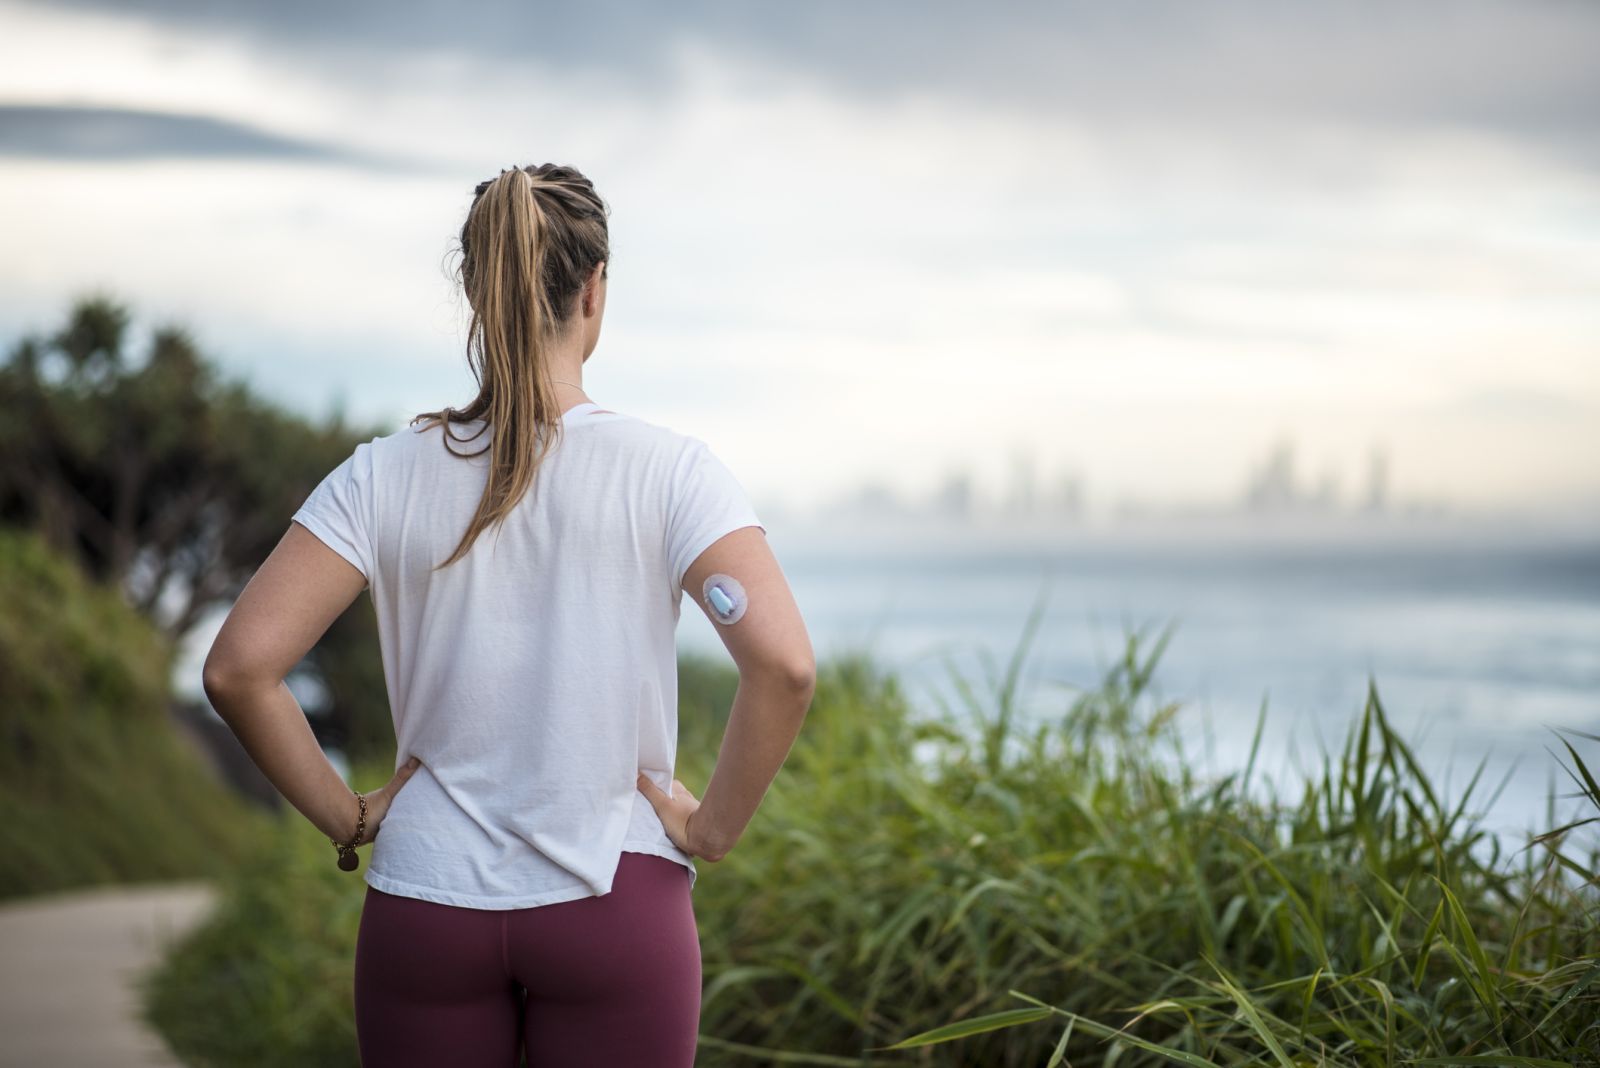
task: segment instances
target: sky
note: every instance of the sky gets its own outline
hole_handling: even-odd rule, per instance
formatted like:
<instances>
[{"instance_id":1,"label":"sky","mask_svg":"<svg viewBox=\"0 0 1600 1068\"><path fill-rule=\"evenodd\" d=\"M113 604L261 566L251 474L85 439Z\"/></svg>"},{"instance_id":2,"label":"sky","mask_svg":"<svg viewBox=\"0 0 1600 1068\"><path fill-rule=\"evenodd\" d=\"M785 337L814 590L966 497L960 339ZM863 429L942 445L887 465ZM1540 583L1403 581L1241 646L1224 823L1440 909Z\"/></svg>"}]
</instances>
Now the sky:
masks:
<instances>
[{"instance_id":1,"label":"sky","mask_svg":"<svg viewBox=\"0 0 1600 1068\"><path fill-rule=\"evenodd\" d=\"M1478 513L1600 510L1600 4L1540 2L735 5L436 3L0 2L0 343L55 327L78 294L103 290L129 303L139 339L155 324L181 323L223 368L312 417L335 410L397 430L417 411L468 403L477 390L464 357L465 306L448 273L474 184L512 165L564 162L586 172L611 208L608 314L584 383L595 401L705 439L764 507L814 509L870 482L914 498L967 471L982 499L1001 497L1025 460L1044 493L1075 479L1091 508L1226 506L1285 440L1305 477L1354 502L1376 451L1385 457L1393 496Z\"/></svg>"}]
</instances>

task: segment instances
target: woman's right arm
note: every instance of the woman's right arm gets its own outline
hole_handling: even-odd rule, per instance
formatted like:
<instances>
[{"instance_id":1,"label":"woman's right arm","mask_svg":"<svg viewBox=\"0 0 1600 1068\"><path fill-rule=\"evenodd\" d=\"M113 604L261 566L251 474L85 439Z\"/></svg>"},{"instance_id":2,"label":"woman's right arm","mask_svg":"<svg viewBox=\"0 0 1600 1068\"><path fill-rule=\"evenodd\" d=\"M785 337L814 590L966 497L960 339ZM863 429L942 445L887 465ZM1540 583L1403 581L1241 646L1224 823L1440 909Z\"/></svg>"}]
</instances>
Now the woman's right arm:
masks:
<instances>
[{"instance_id":1,"label":"woman's right arm","mask_svg":"<svg viewBox=\"0 0 1600 1068\"><path fill-rule=\"evenodd\" d=\"M815 658L805 624L763 530L749 526L732 531L713 543L687 568L682 586L708 617L738 667L739 681L713 773L696 808L685 822L688 853L718 862L741 837L786 758L809 710L816 680ZM715 573L730 576L743 587L747 603L743 615L731 624L721 622L699 595L707 578Z\"/></svg>"}]
</instances>

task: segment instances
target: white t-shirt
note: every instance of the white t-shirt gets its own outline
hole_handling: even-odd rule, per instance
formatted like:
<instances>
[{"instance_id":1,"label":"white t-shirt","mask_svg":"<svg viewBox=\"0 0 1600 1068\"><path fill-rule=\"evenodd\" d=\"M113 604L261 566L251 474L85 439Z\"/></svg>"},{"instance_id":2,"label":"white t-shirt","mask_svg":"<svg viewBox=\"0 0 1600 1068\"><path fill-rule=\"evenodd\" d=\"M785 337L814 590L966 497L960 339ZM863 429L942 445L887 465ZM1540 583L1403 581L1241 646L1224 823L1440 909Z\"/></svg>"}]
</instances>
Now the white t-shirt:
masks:
<instances>
[{"instance_id":1,"label":"white t-shirt","mask_svg":"<svg viewBox=\"0 0 1600 1068\"><path fill-rule=\"evenodd\" d=\"M498 529L486 529L463 558L445 569L429 570L455 550L486 485L488 454L464 459L447 452L440 426L419 424L364 442L321 482L292 517L361 571L369 582L401 764L415 754L423 763L397 795L372 846L364 880L388 893L480 909L523 908L609 893L623 850L664 856L686 866L692 890L697 874L692 858L674 845L635 780L640 770L669 793L677 748L677 669L675 639L685 570L716 540L738 528L762 525L740 483L701 440L586 401L563 414L563 438L538 466L534 485ZM489 435L461 441L484 424L476 421L451 427L456 452L477 452Z\"/></svg>"}]
</instances>

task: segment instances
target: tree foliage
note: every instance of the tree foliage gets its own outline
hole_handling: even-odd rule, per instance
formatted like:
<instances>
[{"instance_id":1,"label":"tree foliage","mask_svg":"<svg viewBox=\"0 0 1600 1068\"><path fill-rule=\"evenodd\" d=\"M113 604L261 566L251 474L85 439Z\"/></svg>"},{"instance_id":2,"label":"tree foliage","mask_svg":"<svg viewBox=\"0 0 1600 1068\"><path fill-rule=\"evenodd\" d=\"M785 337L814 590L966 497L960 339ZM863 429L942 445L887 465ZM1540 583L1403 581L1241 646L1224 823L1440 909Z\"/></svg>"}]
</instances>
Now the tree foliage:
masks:
<instances>
[{"instance_id":1,"label":"tree foliage","mask_svg":"<svg viewBox=\"0 0 1600 1068\"><path fill-rule=\"evenodd\" d=\"M109 296L93 293L76 301L59 331L23 338L9 348L0 377L0 524L38 530L51 546L97 581L118 586L133 607L178 643L212 609L230 604L287 530L290 517L322 477L379 429L347 426L340 414L320 426L255 394L245 382L223 378L183 327L166 323L152 328L142 361L130 359L129 308ZM333 706L317 726L326 740L359 747L392 741L370 599L364 594L329 631L312 655L330 689Z\"/></svg>"}]
</instances>

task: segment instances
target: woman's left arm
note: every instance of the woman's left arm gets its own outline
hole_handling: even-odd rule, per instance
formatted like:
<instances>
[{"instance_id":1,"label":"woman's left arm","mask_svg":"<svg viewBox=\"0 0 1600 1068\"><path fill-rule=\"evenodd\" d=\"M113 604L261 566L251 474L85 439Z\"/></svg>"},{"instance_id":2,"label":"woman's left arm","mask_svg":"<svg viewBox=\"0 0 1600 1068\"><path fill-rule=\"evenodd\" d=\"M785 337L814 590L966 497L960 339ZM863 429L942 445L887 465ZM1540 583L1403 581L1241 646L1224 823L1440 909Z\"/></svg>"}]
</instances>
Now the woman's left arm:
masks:
<instances>
[{"instance_id":1,"label":"woman's left arm","mask_svg":"<svg viewBox=\"0 0 1600 1068\"><path fill-rule=\"evenodd\" d=\"M294 522L241 593L213 643L203 667L203 688L215 709L239 739L249 756L286 799L328 837L345 843L356 834L359 801L322 750L285 678L368 584L361 571L299 524ZM418 764L413 757L384 788L367 793L367 824L362 843L374 838L391 801Z\"/></svg>"}]
</instances>

